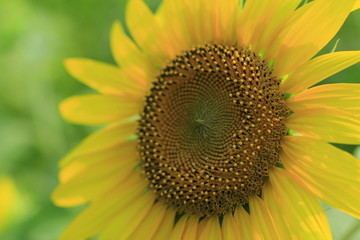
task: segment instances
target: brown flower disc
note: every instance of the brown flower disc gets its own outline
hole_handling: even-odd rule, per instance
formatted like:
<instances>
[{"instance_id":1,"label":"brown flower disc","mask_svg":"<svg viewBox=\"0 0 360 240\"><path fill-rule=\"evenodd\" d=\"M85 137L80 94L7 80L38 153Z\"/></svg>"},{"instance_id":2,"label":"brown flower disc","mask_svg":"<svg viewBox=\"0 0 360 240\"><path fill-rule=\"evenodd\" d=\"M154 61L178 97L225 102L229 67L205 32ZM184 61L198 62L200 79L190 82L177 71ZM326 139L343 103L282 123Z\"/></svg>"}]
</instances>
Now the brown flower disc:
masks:
<instances>
[{"instance_id":1,"label":"brown flower disc","mask_svg":"<svg viewBox=\"0 0 360 240\"><path fill-rule=\"evenodd\" d=\"M250 50L234 46L230 47L219 44L207 44L192 49L180 55L164 68L147 97L138 127L139 150L144 174L149 182L149 188L155 192L158 199L178 211L203 216L220 215L232 210L237 206L246 203L251 195L259 194L271 168L279 162L280 140L286 131L284 120L288 112L282 95L279 91L280 79L274 76L267 63Z\"/></svg>"}]
</instances>

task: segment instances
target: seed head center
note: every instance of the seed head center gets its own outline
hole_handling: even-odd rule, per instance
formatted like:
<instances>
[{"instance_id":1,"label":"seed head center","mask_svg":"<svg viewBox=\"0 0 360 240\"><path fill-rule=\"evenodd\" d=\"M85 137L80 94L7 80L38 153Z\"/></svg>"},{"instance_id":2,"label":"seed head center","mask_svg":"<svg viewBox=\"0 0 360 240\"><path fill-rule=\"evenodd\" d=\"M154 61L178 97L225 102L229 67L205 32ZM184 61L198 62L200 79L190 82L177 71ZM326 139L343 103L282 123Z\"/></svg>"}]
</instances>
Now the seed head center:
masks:
<instances>
[{"instance_id":1,"label":"seed head center","mask_svg":"<svg viewBox=\"0 0 360 240\"><path fill-rule=\"evenodd\" d=\"M282 95L279 90L280 79L273 76L268 64L254 53L247 49L233 46L231 47L219 44L206 44L184 52L165 67L154 83L149 96L147 96L138 129L138 146L144 174L149 182L149 188L155 192L158 199L178 211L203 216L220 215L232 210L237 206L246 203L251 195L259 193L268 176L270 168L279 162L280 140L286 131L284 121L287 111Z\"/></svg>"}]
</instances>

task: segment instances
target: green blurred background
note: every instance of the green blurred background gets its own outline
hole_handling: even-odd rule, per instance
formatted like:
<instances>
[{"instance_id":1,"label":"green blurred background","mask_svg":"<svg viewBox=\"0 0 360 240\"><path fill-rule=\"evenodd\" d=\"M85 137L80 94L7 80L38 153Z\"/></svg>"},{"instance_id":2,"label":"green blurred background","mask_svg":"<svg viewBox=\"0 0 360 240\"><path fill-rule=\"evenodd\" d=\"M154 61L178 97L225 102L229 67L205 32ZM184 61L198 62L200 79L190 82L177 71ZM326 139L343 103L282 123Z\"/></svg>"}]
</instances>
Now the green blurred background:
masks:
<instances>
[{"instance_id":1,"label":"green blurred background","mask_svg":"<svg viewBox=\"0 0 360 240\"><path fill-rule=\"evenodd\" d=\"M64 69L63 60L69 57L85 57L107 62L113 63L109 45L109 30L114 20L124 21L125 0L0 0L0 145L0 175L6 175L14 179L18 198L14 201L15 209L6 227L0 234L0 240L47 240L56 239L71 220L82 208L67 209L54 206L50 200L50 195L57 183L57 162L72 148L91 132L94 128L69 124L62 120L57 109L59 102L69 96L93 91L73 79ZM360 239L360 221L327 206L323 206L326 210L335 239ZM330 52L337 39L341 39L336 50L360 50L360 10L352 13L342 29L330 44L322 52ZM358 64L330 78L325 82L360 82L360 65ZM340 147L360 157L360 147L341 145ZM154 10L160 1L148 0L148 4Z\"/></svg>"}]
</instances>

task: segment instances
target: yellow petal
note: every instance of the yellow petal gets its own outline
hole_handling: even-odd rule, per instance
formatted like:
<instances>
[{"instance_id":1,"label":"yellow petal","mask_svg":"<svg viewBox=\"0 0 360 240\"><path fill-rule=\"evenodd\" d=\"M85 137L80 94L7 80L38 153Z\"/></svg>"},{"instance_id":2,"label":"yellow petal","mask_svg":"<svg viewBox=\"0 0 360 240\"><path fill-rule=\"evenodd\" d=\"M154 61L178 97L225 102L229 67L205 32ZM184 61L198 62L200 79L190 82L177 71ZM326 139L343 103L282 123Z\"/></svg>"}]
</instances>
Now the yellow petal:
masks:
<instances>
[{"instance_id":1,"label":"yellow petal","mask_svg":"<svg viewBox=\"0 0 360 240\"><path fill-rule=\"evenodd\" d=\"M175 218L176 211L169 209L167 209L165 216L161 224L157 230L155 234L151 239L154 240L165 240L170 239L170 236L173 230Z\"/></svg>"},{"instance_id":2,"label":"yellow petal","mask_svg":"<svg viewBox=\"0 0 360 240\"><path fill-rule=\"evenodd\" d=\"M221 0L213 0L210 5L207 0L203 0L202 5L209 5L209 15L200 20L210 23L212 35L211 39L207 39L207 41L234 43L234 40L236 37L237 20L240 14L240 8L238 0L229 0L225 1Z\"/></svg>"},{"instance_id":3,"label":"yellow petal","mask_svg":"<svg viewBox=\"0 0 360 240\"><path fill-rule=\"evenodd\" d=\"M173 40L168 39L167 44L173 44L178 51L179 52L185 49L207 42L219 42L234 43L235 38L236 20L238 16L240 8L238 0L229 0L225 1L219 0L213 0L210 5L207 0L190 1L192 0L177 1L164 0L157 16L163 27L163 31L167 33ZM209 24L202 24L205 22Z\"/></svg>"},{"instance_id":4,"label":"yellow petal","mask_svg":"<svg viewBox=\"0 0 360 240\"><path fill-rule=\"evenodd\" d=\"M219 221L219 217L217 216L213 216L203 220L204 223L202 231L201 230L199 240L221 240L222 238L222 234Z\"/></svg>"},{"instance_id":5,"label":"yellow petal","mask_svg":"<svg viewBox=\"0 0 360 240\"><path fill-rule=\"evenodd\" d=\"M62 102L60 106L60 110L63 118L70 122L81 124L94 125L105 124L114 122L119 121L124 119L135 115L139 113L141 106L139 103L126 99L115 96L95 94L88 94L79 96L71 97Z\"/></svg>"},{"instance_id":6,"label":"yellow petal","mask_svg":"<svg viewBox=\"0 0 360 240\"><path fill-rule=\"evenodd\" d=\"M76 178L71 181L64 183L58 186L53 193L52 196L53 201L59 206L69 207L72 206L78 206L86 203L92 200L115 186L124 180L131 175L132 171L136 165L131 165L130 167L128 166L117 173L115 170L111 171L107 168L106 171L102 171L98 174L94 174L90 175L80 176ZM103 176L107 174L107 177L100 179L99 175Z\"/></svg>"},{"instance_id":7,"label":"yellow petal","mask_svg":"<svg viewBox=\"0 0 360 240\"><path fill-rule=\"evenodd\" d=\"M360 8L360 0L357 0L354 5L352 11L354 11Z\"/></svg>"},{"instance_id":8,"label":"yellow petal","mask_svg":"<svg viewBox=\"0 0 360 240\"><path fill-rule=\"evenodd\" d=\"M360 84L352 84L341 83L337 84L327 84L314 87L300 93L288 99L286 105L292 110L296 112L302 110L313 108L336 108L343 109L356 115L360 115Z\"/></svg>"},{"instance_id":9,"label":"yellow petal","mask_svg":"<svg viewBox=\"0 0 360 240\"><path fill-rule=\"evenodd\" d=\"M240 239L247 240L251 240L253 239L251 229L250 221L250 217L248 213L243 209L244 208L240 206L238 207L237 207L234 213L234 220L236 221L239 231Z\"/></svg>"},{"instance_id":10,"label":"yellow petal","mask_svg":"<svg viewBox=\"0 0 360 240\"><path fill-rule=\"evenodd\" d=\"M286 126L306 137L310 137L316 139L334 143L355 144L360 144L360 118L348 112L333 108L313 108L296 112L286 119Z\"/></svg>"},{"instance_id":11,"label":"yellow petal","mask_svg":"<svg viewBox=\"0 0 360 240\"><path fill-rule=\"evenodd\" d=\"M77 59L68 59L65 61L65 65L68 71L71 75L87 85L95 89L104 94L124 96L130 97L133 99L141 99L143 96L147 86L143 84L137 83L130 79L118 68L114 66L104 63L88 59L83 59L79 58Z\"/></svg>"},{"instance_id":12,"label":"yellow petal","mask_svg":"<svg viewBox=\"0 0 360 240\"><path fill-rule=\"evenodd\" d=\"M112 52L116 61L120 65L122 73L130 79L138 83L142 90L143 88L148 89L153 79L151 76L156 75L156 70L152 64L148 60L144 54L140 51L136 45L127 35L124 31L120 23L116 21L113 25L111 33L111 44Z\"/></svg>"},{"instance_id":13,"label":"yellow petal","mask_svg":"<svg viewBox=\"0 0 360 240\"><path fill-rule=\"evenodd\" d=\"M251 215L250 216L251 223L251 227L253 231L253 239L259 240L263 240L290 239L283 236L281 236L277 228L279 227L271 214L264 204L263 200L256 196L252 196L249 201Z\"/></svg>"},{"instance_id":14,"label":"yellow petal","mask_svg":"<svg viewBox=\"0 0 360 240\"><path fill-rule=\"evenodd\" d=\"M274 41L268 55L270 58L275 60L275 75L282 76L288 74L307 61L323 48L332 38L340 28L350 12L355 0L341 1L317 0L310 5L305 12L299 9L291 16L285 26Z\"/></svg>"},{"instance_id":15,"label":"yellow petal","mask_svg":"<svg viewBox=\"0 0 360 240\"><path fill-rule=\"evenodd\" d=\"M185 228L183 232L182 239L191 240L197 240L197 234L199 222L199 217L195 216L189 216L188 220L187 220Z\"/></svg>"},{"instance_id":16,"label":"yellow petal","mask_svg":"<svg viewBox=\"0 0 360 240\"><path fill-rule=\"evenodd\" d=\"M289 175L301 186L308 190L318 198L325 203L341 210L357 218L360 218L360 161L350 154L339 149L329 144L323 142L317 141L303 137L285 137L283 141L283 154L281 154L281 159Z\"/></svg>"},{"instance_id":17,"label":"yellow petal","mask_svg":"<svg viewBox=\"0 0 360 240\"><path fill-rule=\"evenodd\" d=\"M123 122L121 123L113 124L94 133L88 137L80 144L66 156L60 161L60 166L63 167L71 161L76 158L82 155L90 154L105 150L109 150L117 147L124 142L128 138L136 132L137 124L136 122Z\"/></svg>"},{"instance_id":18,"label":"yellow petal","mask_svg":"<svg viewBox=\"0 0 360 240\"><path fill-rule=\"evenodd\" d=\"M183 236L183 235L186 225L188 218L188 216L182 216L176 223L173 229L169 238L171 240L179 240L184 239Z\"/></svg>"},{"instance_id":19,"label":"yellow petal","mask_svg":"<svg viewBox=\"0 0 360 240\"><path fill-rule=\"evenodd\" d=\"M61 183L67 182L71 180L77 176L83 174L88 174L91 169L95 169L103 165L106 167L109 165L124 165L138 161L134 161L137 157L137 144L134 140L134 142L125 142L119 145L115 148L110 150L81 155L62 168L60 174L59 178Z\"/></svg>"},{"instance_id":20,"label":"yellow petal","mask_svg":"<svg viewBox=\"0 0 360 240\"><path fill-rule=\"evenodd\" d=\"M283 231L287 233L293 239L315 239L313 240L322 239L332 239L326 216L322 208L317 199L299 186L286 174L285 170L278 168L273 168L270 172L270 183L265 186L263 190L263 198L279 227ZM273 214L277 212L281 214Z\"/></svg>"},{"instance_id":21,"label":"yellow petal","mask_svg":"<svg viewBox=\"0 0 360 240\"><path fill-rule=\"evenodd\" d=\"M104 194L96 198L88 208L83 211L67 228L60 238L63 240L71 240L86 239L97 234L105 229L123 210L127 208L137 199L143 199L147 183L140 174L133 174L125 182Z\"/></svg>"},{"instance_id":22,"label":"yellow petal","mask_svg":"<svg viewBox=\"0 0 360 240\"><path fill-rule=\"evenodd\" d=\"M266 208L268 208L271 213L272 217L279 227L279 230L282 236L291 236L292 229L288 228L287 226L289 225L282 211L283 206L279 204L280 200L281 199L275 199L271 196L273 196L274 189L272 185L268 181L263 187L262 193L262 197L264 201ZM274 171L276 170L272 170L270 171Z\"/></svg>"},{"instance_id":23,"label":"yellow petal","mask_svg":"<svg viewBox=\"0 0 360 240\"><path fill-rule=\"evenodd\" d=\"M128 2L126 14L126 22L129 28L130 33L145 54L148 54L151 59L150 59L156 66L160 67L164 64L167 59L167 51L171 51L168 45L158 40L163 37L162 35L163 33L159 27L159 24L157 20L154 15L145 3L141 0L133 0Z\"/></svg>"},{"instance_id":24,"label":"yellow petal","mask_svg":"<svg viewBox=\"0 0 360 240\"><path fill-rule=\"evenodd\" d=\"M197 44L191 38L191 34L188 33L188 28L187 23L189 20L190 16L187 14L189 11L184 3L186 1L181 1L163 0L156 13L156 17L162 30L167 34L161 36L162 38L158 40L166 42L166 45L172 45L172 49L173 48L178 50L173 51L179 53L184 50L188 49L192 47ZM168 56L169 58L172 56Z\"/></svg>"},{"instance_id":25,"label":"yellow petal","mask_svg":"<svg viewBox=\"0 0 360 240\"><path fill-rule=\"evenodd\" d=\"M131 235L128 239L131 240L147 239L151 239L152 237L160 226L163 220L166 213L166 206L159 202L155 204L154 204L151 210L139 225L137 228Z\"/></svg>"},{"instance_id":26,"label":"yellow petal","mask_svg":"<svg viewBox=\"0 0 360 240\"><path fill-rule=\"evenodd\" d=\"M155 198L154 193L150 192L145 195L137 199L131 203L125 208L120 212L118 212L116 218L112 220L104 232L100 235L99 240L127 239L135 231L137 231L137 228L141 222L149 212L154 203Z\"/></svg>"},{"instance_id":27,"label":"yellow petal","mask_svg":"<svg viewBox=\"0 0 360 240\"><path fill-rule=\"evenodd\" d=\"M223 220L222 226L223 234L223 239L226 240L232 240L245 239L240 237L239 229L238 228L237 223L232 215L233 214L225 214Z\"/></svg>"},{"instance_id":28,"label":"yellow petal","mask_svg":"<svg viewBox=\"0 0 360 240\"><path fill-rule=\"evenodd\" d=\"M335 52L323 55L315 58L305 63L292 73L281 86L281 91L289 93L295 93L303 90L321 81L334 74L359 62L360 62L360 51L346 51L342 52Z\"/></svg>"},{"instance_id":29,"label":"yellow petal","mask_svg":"<svg viewBox=\"0 0 360 240\"><path fill-rule=\"evenodd\" d=\"M64 168L61 173L61 180L64 180L55 190L52 197L57 204L63 206L71 206L84 204L86 202L91 200L95 197L103 194L124 180L129 176L134 173L134 169L139 163L135 159L137 158L135 148L136 143L132 143L134 149L128 154L121 152L118 154L114 154L108 155L102 151L100 155L106 155L102 158L98 156L84 156L80 158L86 159L91 162L95 160L91 158L98 158L102 159L93 164L82 164L78 159L72 162Z\"/></svg>"},{"instance_id":30,"label":"yellow petal","mask_svg":"<svg viewBox=\"0 0 360 240\"><path fill-rule=\"evenodd\" d=\"M282 22L286 19L299 4L302 1L298 0L289 1L279 0L265 0L261 1L247 1L245 5L242 13L239 20L238 37L244 46L252 45L254 50L259 52L267 47L271 43L274 38L276 33L278 32Z\"/></svg>"}]
</instances>

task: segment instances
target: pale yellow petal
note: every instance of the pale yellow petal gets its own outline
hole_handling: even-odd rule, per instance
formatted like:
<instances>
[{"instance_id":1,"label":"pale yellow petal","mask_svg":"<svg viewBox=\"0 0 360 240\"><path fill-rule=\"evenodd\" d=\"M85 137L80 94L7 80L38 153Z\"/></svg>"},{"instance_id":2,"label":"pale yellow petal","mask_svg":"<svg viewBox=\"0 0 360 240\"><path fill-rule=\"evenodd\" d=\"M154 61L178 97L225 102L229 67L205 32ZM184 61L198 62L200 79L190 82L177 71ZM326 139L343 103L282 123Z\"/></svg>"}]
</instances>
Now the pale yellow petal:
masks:
<instances>
[{"instance_id":1,"label":"pale yellow petal","mask_svg":"<svg viewBox=\"0 0 360 240\"><path fill-rule=\"evenodd\" d=\"M87 85L95 89L104 94L124 96L130 97L132 99L142 99L143 95L147 88L147 86L143 84L135 82L128 77L118 68L109 64L104 63L89 59L83 59L80 58L76 59L68 59L65 61L65 65L68 71L71 75Z\"/></svg>"},{"instance_id":2,"label":"pale yellow petal","mask_svg":"<svg viewBox=\"0 0 360 240\"><path fill-rule=\"evenodd\" d=\"M106 228L104 232L100 235L99 240L127 239L137 228L142 221L149 212L154 204L155 196L152 192L149 192L129 204L122 211L118 212L116 218L114 218Z\"/></svg>"},{"instance_id":3,"label":"pale yellow petal","mask_svg":"<svg viewBox=\"0 0 360 240\"><path fill-rule=\"evenodd\" d=\"M304 136L328 142L350 144L360 144L360 118L348 112L333 108L313 108L296 112L286 119L286 126L291 129Z\"/></svg>"},{"instance_id":4,"label":"pale yellow petal","mask_svg":"<svg viewBox=\"0 0 360 240\"><path fill-rule=\"evenodd\" d=\"M116 61L121 68L122 73L127 77L138 84L138 88L144 89L148 89L150 85L154 78L152 78L157 72L155 68L151 62L147 58L142 51L140 51L136 45L127 35L124 31L120 23L116 21L113 25L111 33L111 46L113 55Z\"/></svg>"},{"instance_id":5,"label":"pale yellow petal","mask_svg":"<svg viewBox=\"0 0 360 240\"><path fill-rule=\"evenodd\" d=\"M109 150L117 147L124 142L128 138L136 132L137 124L136 122L123 122L121 123L113 124L94 133L88 137L74 149L61 160L60 166L64 167L67 164L72 160L82 155L95 153L101 151L105 150Z\"/></svg>"},{"instance_id":6,"label":"pale yellow petal","mask_svg":"<svg viewBox=\"0 0 360 240\"><path fill-rule=\"evenodd\" d=\"M360 115L360 84L354 84L341 83L337 84L327 84L314 87L295 95L287 100L286 104L291 110L296 112L299 111L312 108L336 108L343 109L356 115Z\"/></svg>"},{"instance_id":7,"label":"pale yellow petal","mask_svg":"<svg viewBox=\"0 0 360 240\"><path fill-rule=\"evenodd\" d=\"M239 229L237 223L231 213L227 213L229 214L225 214L223 220L222 225L223 239L226 240L232 240L245 239L240 237Z\"/></svg>"},{"instance_id":8,"label":"pale yellow petal","mask_svg":"<svg viewBox=\"0 0 360 240\"><path fill-rule=\"evenodd\" d=\"M281 76L285 75L293 71L299 66L307 61L323 48L333 37L340 28L349 14L355 1L356 0L340 1L318 0L311 3L310 7L303 11L299 9L290 17L286 25L278 35L268 52L267 57L275 60L274 70L276 75Z\"/></svg>"},{"instance_id":9,"label":"pale yellow petal","mask_svg":"<svg viewBox=\"0 0 360 240\"><path fill-rule=\"evenodd\" d=\"M250 217L248 213L245 211L243 207L239 206L240 207L237 207L234 213L234 220L236 221L239 231L240 239L247 240L251 240L253 239L252 234L250 221Z\"/></svg>"},{"instance_id":10,"label":"pale yellow petal","mask_svg":"<svg viewBox=\"0 0 360 240\"><path fill-rule=\"evenodd\" d=\"M169 238L171 240L180 240L184 239L183 236L184 230L185 230L188 218L188 216L182 216L176 223L173 229Z\"/></svg>"},{"instance_id":11,"label":"pale yellow petal","mask_svg":"<svg viewBox=\"0 0 360 240\"><path fill-rule=\"evenodd\" d=\"M139 113L141 109L140 103L121 97L117 96L94 94L90 94L86 95L83 95L71 97L63 101L60 105L60 111L64 119L70 122L80 124L93 125L97 125L106 124L125 119L135 115Z\"/></svg>"},{"instance_id":12,"label":"pale yellow petal","mask_svg":"<svg viewBox=\"0 0 360 240\"><path fill-rule=\"evenodd\" d=\"M199 217L195 216L189 216L188 220L187 220L185 228L182 236L184 240L197 240L197 234L199 222Z\"/></svg>"},{"instance_id":13,"label":"pale yellow petal","mask_svg":"<svg viewBox=\"0 0 360 240\"><path fill-rule=\"evenodd\" d=\"M170 237L173 230L174 225L175 217L176 212L175 211L171 209L167 209L166 213L163 220L161 224L157 230L155 234L151 239L154 240L168 240Z\"/></svg>"},{"instance_id":14,"label":"pale yellow petal","mask_svg":"<svg viewBox=\"0 0 360 240\"><path fill-rule=\"evenodd\" d=\"M247 1L238 22L238 38L243 45L246 46L251 45L255 51L259 52L267 47L272 41L278 32L284 21L294 10L299 4L301 0L286 1L282 0L265 0L261 1Z\"/></svg>"},{"instance_id":15,"label":"pale yellow petal","mask_svg":"<svg viewBox=\"0 0 360 240\"><path fill-rule=\"evenodd\" d=\"M126 179L129 176L134 173L133 171L139 162L135 160L137 156L136 151L136 144L134 141L131 145L131 150L126 149L124 150L120 147L118 148L124 151L115 151L115 154L110 154L102 152L99 154L94 154L82 156L69 164L62 170L60 176L61 184L57 187L52 196L57 205L68 206L80 205L104 193Z\"/></svg>"},{"instance_id":16,"label":"pale yellow petal","mask_svg":"<svg viewBox=\"0 0 360 240\"><path fill-rule=\"evenodd\" d=\"M251 228L253 232L253 240L269 240L286 239L290 239L283 236L281 236L279 231L277 228L279 227L270 212L266 207L262 199L256 196L252 196L249 201L250 209L250 213Z\"/></svg>"},{"instance_id":17,"label":"pale yellow petal","mask_svg":"<svg viewBox=\"0 0 360 240\"><path fill-rule=\"evenodd\" d=\"M60 238L63 240L71 240L86 239L97 234L102 231L125 209L133 202L137 199L143 198L147 183L140 174L133 174L125 182L104 194L96 198L91 204L91 205L80 214L75 219L67 228Z\"/></svg>"},{"instance_id":18,"label":"pale yellow petal","mask_svg":"<svg viewBox=\"0 0 360 240\"><path fill-rule=\"evenodd\" d=\"M270 183L265 186L263 190L263 198L268 208L272 214L280 229L288 234L293 239L306 239L311 240L324 239L322 240L332 239L326 216L321 206L315 197L304 190L299 186L286 174L285 170L278 168L273 168L270 172ZM277 212L281 214L273 214Z\"/></svg>"},{"instance_id":19,"label":"pale yellow petal","mask_svg":"<svg viewBox=\"0 0 360 240\"><path fill-rule=\"evenodd\" d=\"M322 55L311 60L307 62L302 65L291 74L281 86L281 91L289 93L295 93L303 90L321 81L334 74L359 62L360 62L360 51L345 51L343 52L335 52Z\"/></svg>"},{"instance_id":20,"label":"pale yellow petal","mask_svg":"<svg viewBox=\"0 0 360 240\"><path fill-rule=\"evenodd\" d=\"M301 186L308 190L318 198L325 203L341 210L357 218L360 218L360 161L350 154L339 149L329 144L303 137L285 137L282 144L283 148L283 152L281 155L281 160L290 176Z\"/></svg>"},{"instance_id":21,"label":"pale yellow petal","mask_svg":"<svg viewBox=\"0 0 360 240\"><path fill-rule=\"evenodd\" d=\"M222 240L222 234L219 221L219 217L218 216L214 216L203 220L204 223L202 231L200 233L199 240Z\"/></svg>"},{"instance_id":22,"label":"pale yellow petal","mask_svg":"<svg viewBox=\"0 0 360 240\"><path fill-rule=\"evenodd\" d=\"M12 211L15 209L16 195L16 189L15 185L13 181L10 177L6 176L2 175L4 176L0 176L0 233L7 227L10 219L12 215Z\"/></svg>"}]
</instances>

